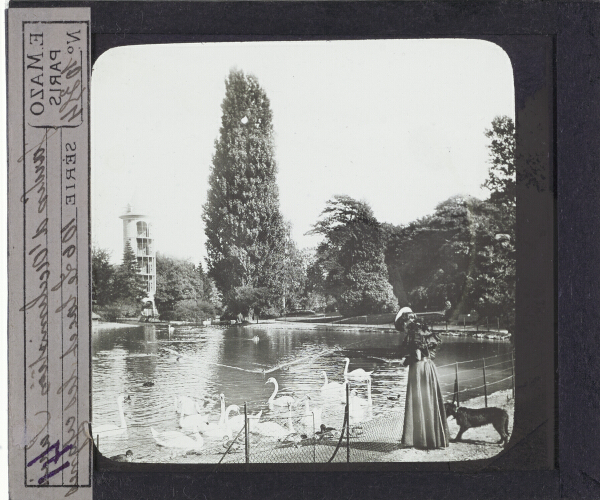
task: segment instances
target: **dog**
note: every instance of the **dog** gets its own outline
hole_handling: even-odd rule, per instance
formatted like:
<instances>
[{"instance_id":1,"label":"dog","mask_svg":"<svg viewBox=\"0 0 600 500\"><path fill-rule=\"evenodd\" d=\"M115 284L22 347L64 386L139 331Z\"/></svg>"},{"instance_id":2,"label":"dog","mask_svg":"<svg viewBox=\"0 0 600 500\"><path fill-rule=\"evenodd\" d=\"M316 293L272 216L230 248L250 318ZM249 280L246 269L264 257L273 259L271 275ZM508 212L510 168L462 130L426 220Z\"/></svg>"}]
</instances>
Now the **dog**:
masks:
<instances>
[{"instance_id":1,"label":"dog","mask_svg":"<svg viewBox=\"0 0 600 500\"><path fill-rule=\"evenodd\" d=\"M443 403L447 418L453 416L460 427L458 434L452 441L460 441L465 431L471 428L480 427L491 423L499 434L501 438L497 443L507 445L509 436L508 429L508 423L509 419L508 414L504 409L494 407L471 409L473 408L458 407L453 403Z\"/></svg>"}]
</instances>

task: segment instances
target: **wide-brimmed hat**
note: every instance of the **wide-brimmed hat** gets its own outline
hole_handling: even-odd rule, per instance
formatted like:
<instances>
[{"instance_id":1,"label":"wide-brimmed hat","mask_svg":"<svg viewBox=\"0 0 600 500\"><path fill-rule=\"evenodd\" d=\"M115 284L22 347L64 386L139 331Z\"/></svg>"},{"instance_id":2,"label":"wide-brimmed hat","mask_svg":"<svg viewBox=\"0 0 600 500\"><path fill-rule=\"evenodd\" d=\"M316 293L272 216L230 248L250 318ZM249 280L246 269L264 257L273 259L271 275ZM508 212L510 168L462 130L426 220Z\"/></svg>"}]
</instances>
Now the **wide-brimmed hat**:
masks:
<instances>
[{"instance_id":1,"label":"wide-brimmed hat","mask_svg":"<svg viewBox=\"0 0 600 500\"><path fill-rule=\"evenodd\" d=\"M400 331L404 331L404 320L403 315L406 314L410 314L413 312L411 308L406 306L407 307L402 307L396 315L394 325L395 323L395 328Z\"/></svg>"}]
</instances>

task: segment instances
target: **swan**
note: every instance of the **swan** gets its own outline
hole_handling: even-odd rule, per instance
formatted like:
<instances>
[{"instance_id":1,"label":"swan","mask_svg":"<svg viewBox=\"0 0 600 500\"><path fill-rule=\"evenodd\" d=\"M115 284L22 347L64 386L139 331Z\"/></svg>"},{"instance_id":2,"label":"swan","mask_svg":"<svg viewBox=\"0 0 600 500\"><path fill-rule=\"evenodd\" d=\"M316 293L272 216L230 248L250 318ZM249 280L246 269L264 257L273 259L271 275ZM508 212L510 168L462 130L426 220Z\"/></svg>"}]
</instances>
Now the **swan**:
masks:
<instances>
[{"instance_id":1,"label":"swan","mask_svg":"<svg viewBox=\"0 0 600 500\"><path fill-rule=\"evenodd\" d=\"M284 445L293 445L296 449L300 443L301 443L303 439L302 436L297 433L293 433L281 438L277 440Z\"/></svg>"},{"instance_id":2,"label":"swan","mask_svg":"<svg viewBox=\"0 0 600 500\"><path fill-rule=\"evenodd\" d=\"M277 406L282 407L288 406L288 404L295 405L296 403L294 398L290 396L282 396L276 399L275 398L278 392L278 381L272 377L267 380L268 381L264 384L273 383L275 387L273 392L271 396L268 401L268 406L272 409L273 406Z\"/></svg>"},{"instance_id":3,"label":"swan","mask_svg":"<svg viewBox=\"0 0 600 500\"><path fill-rule=\"evenodd\" d=\"M278 439L278 443L279 442L285 445L292 445L297 448L302 441L302 440L307 438L307 435L296 432L293 426L292 419L291 404L288 404L288 429L289 431L287 435ZM311 419L312 424L312 415L310 415ZM308 406L308 395L307 404Z\"/></svg>"},{"instance_id":4,"label":"swan","mask_svg":"<svg viewBox=\"0 0 600 500\"><path fill-rule=\"evenodd\" d=\"M236 410L239 414L239 407L236 405L230 405L225 412L224 419L219 421L218 423L207 423L202 432L205 436L223 438L223 436L227 436L230 441L233 436L232 428L230 426L228 420L230 412Z\"/></svg>"},{"instance_id":5,"label":"swan","mask_svg":"<svg viewBox=\"0 0 600 500\"><path fill-rule=\"evenodd\" d=\"M208 424L206 416L201 414L195 414L186 416L182 410L180 416L179 426L184 429L198 429L201 433L205 429Z\"/></svg>"},{"instance_id":6,"label":"swan","mask_svg":"<svg viewBox=\"0 0 600 500\"><path fill-rule=\"evenodd\" d=\"M239 414L229 419L229 424L233 432L239 432L244 426L244 420L245 416L243 414ZM259 412L253 415L248 415L249 422L248 422L250 429L254 424L254 423L258 422L262 416L263 410L260 410Z\"/></svg>"},{"instance_id":7,"label":"swan","mask_svg":"<svg viewBox=\"0 0 600 500\"><path fill-rule=\"evenodd\" d=\"M313 408L312 413L308 402L312 399L307 395L306 397L304 414L301 418L301 423L305 428L310 429L317 429L321 427L322 420L321 422L322 408Z\"/></svg>"},{"instance_id":8,"label":"swan","mask_svg":"<svg viewBox=\"0 0 600 500\"><path fill-rule=\"evenodd\" d=\"M193 399L187 396L176 396L174 404L176 409L177 413L182 413L185 415L192 415L202 413L203 409L199 403Z\"/></svg>"},{"instance_id":9,"label":"swan","mask_svg":"<svg viewBox=\"0 0 600 500\"><path fill-rule=\"evenodd\" d=\"M274 422L270 421L254 423L250 428L250 432L264 436L280 439L295 433L295 430L293 426L291 414L291 402L288 406L289 413L288 418L288 429Z\"/></svg>"},{"instance_id":10,"label":"swan","mask_svg":"<svg viewBox=\"0 0 600 500\"><path fill-rule=\"evenodd\" d=\"M163 447L180 449L185 450L198 450L202 449L204 445L204 440L196 430L193 438L190 437L178 431L169 431L159 432L151 427L152 435L158 445Z\"/></svg>"},{"instance_id":11,"label":"swan","mask_svg":"<svg viewBox=\"0 0 600 500\"><path fill-rule=\"evenodd\" d=\"M346 380L342 385L342 388L339 393L339 400L342 404L346 404L347 402L346 390L348 383Z\"/></svg>"},{"instance_id":12,"label":"swan","mask_svg":"<svg viewBox=\"0 0 600 500\"><path fill-rule=\"evenodd\" d=\"M323 371L321 372L325 379L325 383L324 384L321 388L321 392L325 392L338 391L342 390L344 388L343 384L342 384L338 382L328 382L327 372Z\"/></svg>"},{"instance_id":13,"label":"swan","mask_svg":"<svg viewBox=\"0 0 600 500\"><path fill-rule=\"evenodd\" d=\"M220 418L218 423L224 425L225 423L226 418L226 414L225 397L223 393L222 392L219 396L220 402Z\"/></svg>"},{"instance_id":14,"label":"swan","mask_svg":"<svg viewBox=\"0 0 600 500\"><path fill-rule=\"evenodd\" d=\"M356 424L369 419L372 418L372 408L369 404L369 402L359 397L355 389L353 389L350 396L349 415L350 420L350 424Z\"/></svg>"},{"instance_id":15,"label":"swan","mask_svg":"<svg viewBox=\"0 0 600 500\"><path fill-rule=\"evenodd\" d=\"M125 398L125 395L120 395L117 399L117 403L119 411L121 425L119 426L115 424L104 424L97 426L93 429L93 435L103 437L111 436L115 436L123 434L127 432L127 426L122 405Z\"/></svg>"},{"instance_id":16,"label":"swan","mask_svg":"<svg viewBox=\"0 0 600 500\"><path fill-rule=\"evenodd\" d=\"M361 368L348 372L349 362L350 364L350 358L345 358L346 363L344 373L344 377L346 381L350 380L351 381L364 381L369 380L373 371L367 372Z\"/></svg>"}]
</instances>

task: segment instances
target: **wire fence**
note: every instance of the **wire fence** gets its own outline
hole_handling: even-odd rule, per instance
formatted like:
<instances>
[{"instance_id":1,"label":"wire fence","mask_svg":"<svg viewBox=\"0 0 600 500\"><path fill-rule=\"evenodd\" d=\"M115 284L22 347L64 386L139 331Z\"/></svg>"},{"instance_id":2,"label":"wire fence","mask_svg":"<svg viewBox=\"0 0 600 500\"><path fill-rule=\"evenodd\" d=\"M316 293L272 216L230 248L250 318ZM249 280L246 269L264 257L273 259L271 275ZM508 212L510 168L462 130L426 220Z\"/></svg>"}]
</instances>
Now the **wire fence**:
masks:
<instances>
[{"instance_id":1,"label":"wire fence","mask_svg":"<svg viewBox=\"0 0 600 500\"><path fill-rule=\"evenodd\" d=\"M301 402L294 407L290 406L263 419L250 411L249 405L245 404L242 428L234 433L231 439L212 451L221 456L217 464L248 463L313 463L368 462L385 460L385 455L401 447L404 413L403 405L375 414L371 403L356 397L352 390L352 384L347 384L346 389L346 401L343 412L336 415L337 421L325 423L322 417L322 408L311 408ZM461 402L483 394L486 408L488 395L501 390L507 391L514 399L514 352L505 354L455 363L438 367L440 385L445 401Z\"/></svg>"}]
</instances>

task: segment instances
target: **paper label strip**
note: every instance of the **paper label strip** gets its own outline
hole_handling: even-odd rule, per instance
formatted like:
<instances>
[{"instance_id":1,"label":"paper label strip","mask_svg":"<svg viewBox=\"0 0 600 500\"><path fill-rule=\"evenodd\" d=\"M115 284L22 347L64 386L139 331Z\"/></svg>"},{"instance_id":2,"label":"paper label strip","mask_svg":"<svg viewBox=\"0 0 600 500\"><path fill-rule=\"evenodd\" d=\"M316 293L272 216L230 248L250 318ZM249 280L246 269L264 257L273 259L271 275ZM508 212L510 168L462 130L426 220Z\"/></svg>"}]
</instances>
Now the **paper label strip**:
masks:
<instances>
[{"instance_id":1,"label":"paper label strip","mask_svg":"<svg viewBox=\"0 0 600 500\"><path fill-rule=\"evenodd\" d=\"M92 449L89 437L90 403L89 202L89 64L90 56L89 9L9 9L8 16L9 205L9 469L11 498L92 497Z\"/></svg>"}]
</instances>

